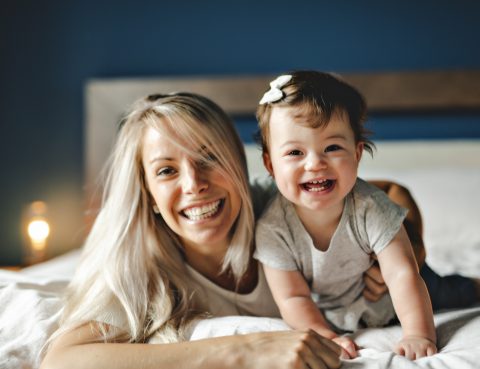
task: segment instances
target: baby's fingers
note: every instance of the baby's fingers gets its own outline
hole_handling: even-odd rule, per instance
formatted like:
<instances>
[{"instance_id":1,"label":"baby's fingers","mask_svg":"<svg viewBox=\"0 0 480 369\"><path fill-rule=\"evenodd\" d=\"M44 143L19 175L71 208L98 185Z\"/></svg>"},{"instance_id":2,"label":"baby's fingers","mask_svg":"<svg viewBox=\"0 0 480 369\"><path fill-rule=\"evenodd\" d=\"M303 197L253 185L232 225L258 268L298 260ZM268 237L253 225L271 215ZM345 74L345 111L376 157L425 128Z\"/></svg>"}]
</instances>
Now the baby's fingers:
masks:
<instances>
[{"instance_id":1,"label":"baby's fingers","mask_svg":"<svg viewBox=\"0 0 480 369\"><path fill-rule=\"evenodd\" d=\"M337 337L332 340L336 342L336 343L340 345L343 349L341 356L342 359L349 359L357 357L357 346L351 338L344 336L340 336L342 337Z\"/></svg>"},{"instance_id":2,"label":"baby's fingers","mask_svg":"<svg viewBox=\"0 0 480 369\"><path fill-rule=\"evenodd\" d=\"M399 355L405 356L407 358L411 360L415 360L426 356L430 356L434 355L437 351L435 344L426 339L415 339L411 340L407 340L399 342L394 348L394 352Z\"/></svg>"},{"instance_id":3,"label":"baby's fingers","mask_svg":"<svg viewBox=\"0 0 480 369\"><path fill-rule=\"evenodd\" d=\"M432 345L427 348L427 356L432 356L436 354L437 352L437 347L434 345Z\"/></svg>"}]
</instances>

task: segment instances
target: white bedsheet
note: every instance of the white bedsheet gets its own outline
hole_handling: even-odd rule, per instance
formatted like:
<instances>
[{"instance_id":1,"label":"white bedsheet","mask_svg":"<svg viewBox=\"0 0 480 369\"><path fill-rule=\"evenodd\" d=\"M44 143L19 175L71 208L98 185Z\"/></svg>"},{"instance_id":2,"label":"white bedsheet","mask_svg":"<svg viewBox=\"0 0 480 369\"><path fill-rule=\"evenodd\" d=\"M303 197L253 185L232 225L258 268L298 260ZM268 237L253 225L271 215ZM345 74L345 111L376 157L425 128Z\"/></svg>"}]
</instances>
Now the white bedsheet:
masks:
<instances>
[{"instance_id":1,"label":"white bedsheet","mask_svg":"<svg viewBox=\"0 0 480 369\"><path fill-rule=\"evenodd\" d=\"M67 283L67 279L58 279L4 271L0 271L0 300L2 304L0 311L0 369L37 369L41 360L41 350L47 338L56 328L61 309L61 294ZM392 345L401 337L401 330L399 326L377 329L366 329L356 332L354 339L360 347L358 358L344 361L342 368L358 369L363 368L431 368L436 369L451 368L472 369L480 367L480 306L468 309L446 311L435 314L435 322L437 329L439 354L431 357L423 358L413 362L392 353ZM287 325L279 319L247 317L232 317L216 318L199 321L193 329L190 339L197 339L262 331L275 331L288 329ZM72 262L74 258L62 260Z\"/></svg>"},{"instance_id":2,"label":"white bedsheet","mask_svg":"<svg viewBox=\"0 0 480 369\"><path fill-rule=\"evenodd\" d=\"M480 306L468 309L446 311L435 314L435 322L438 338L438 353L433 356L411 361L402 356L395 355L392 351L392 345L401 338L401 328L397 326L382 328L372 328L360 330L353 336L355 341L360 347L358 358L343 361L342 369L376 368L380 369L395 368L401 369L420 368L432 368L436 369L445 368L472 369L480 367ZM289 329L283 321L276 319L245 317L226 317L200 321L195 328L190 339L199 339L207 337L215 337L236 334L243 334L262 331L275 331Z\"/></svg>"}]
</instances>

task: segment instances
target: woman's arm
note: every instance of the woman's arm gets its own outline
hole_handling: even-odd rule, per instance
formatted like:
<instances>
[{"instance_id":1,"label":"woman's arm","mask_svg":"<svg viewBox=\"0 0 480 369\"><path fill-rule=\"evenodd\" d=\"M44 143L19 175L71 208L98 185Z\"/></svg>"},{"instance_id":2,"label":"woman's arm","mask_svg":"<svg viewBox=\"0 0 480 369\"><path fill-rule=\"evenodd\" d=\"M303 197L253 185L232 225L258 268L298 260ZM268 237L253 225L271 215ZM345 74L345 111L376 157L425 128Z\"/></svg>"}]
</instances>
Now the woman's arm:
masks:
<instances>
[{"instance_id":1,"label":"woman's arm","mask_svg":"<svg viewBox=\"0 0 480 369\"><path fill-rule=\"evenodd\" d=\"M206 368L210 369L223 368L286 368L308 367L313 368L339 368L340 346L312 331L302 332L298 331L270 332L223 337L178 343L164 344L97 343L88 343L99 339L98 335L91 325L84 325L57 338L48 351L41 365L41 369L111 368L120 369L161 369Z\"/></svg>"},{"instance_id":2,"label":"woman's arm","mask_svg":"<svg viewBox=\"0 0 480 369\"><path fill-rule=\"evenodd\" d=\"M378 254L378 259L382 273L389 290L397 316L402 326L403 338L397 345L395 352L412 359L434 354L436 350L436 335L431 304L426 286L418 272L418 267L405 229L402 227L387 247Z\"/></svg>"}]
</instances>

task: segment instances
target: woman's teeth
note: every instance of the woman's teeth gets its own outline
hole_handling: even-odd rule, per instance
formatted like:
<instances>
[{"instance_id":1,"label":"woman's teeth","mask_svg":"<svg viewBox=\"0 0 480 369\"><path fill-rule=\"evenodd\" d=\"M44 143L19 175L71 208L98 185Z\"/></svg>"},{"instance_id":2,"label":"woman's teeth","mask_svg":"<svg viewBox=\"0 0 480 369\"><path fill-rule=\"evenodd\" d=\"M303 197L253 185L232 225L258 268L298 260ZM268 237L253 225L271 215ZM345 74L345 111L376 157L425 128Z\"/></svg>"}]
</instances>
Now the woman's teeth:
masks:
<instances>
[{"instance_id":1,"label":"woman's teeth","mask_svg":"<svg viewBox=\"0 0 480 369\"><path fill-rule=\"evenodd\" d=\"M314 192L318 192L323 191L329 188L330 188L334 181L326 179L324 180L316 180L305 183L303 186L307 191Z\"/></svg>"},{"instance_id":2,"label":"woman's teeth","mask_svg":"<svg viewBox=\"0 0 480 369\"><path fill-rule=\"evenodd\" d=\"M210 217L216 214L219 208L221 201L222 200L218 200L209 204L198 207L194 207L186 209L183 212L186 217L191 220L196 221L205 219Z\"/></svg>"}]
</instances>

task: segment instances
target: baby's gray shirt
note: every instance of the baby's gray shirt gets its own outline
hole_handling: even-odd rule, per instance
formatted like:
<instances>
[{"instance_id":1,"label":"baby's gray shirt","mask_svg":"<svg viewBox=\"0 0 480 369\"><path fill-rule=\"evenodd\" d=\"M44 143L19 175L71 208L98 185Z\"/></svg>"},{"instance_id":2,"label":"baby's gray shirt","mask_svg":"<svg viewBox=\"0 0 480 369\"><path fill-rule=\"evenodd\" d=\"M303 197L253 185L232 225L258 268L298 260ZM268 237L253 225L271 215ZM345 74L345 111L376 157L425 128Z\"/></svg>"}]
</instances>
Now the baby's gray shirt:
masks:
<instances>
[{"instance_id":1,"label":"baby's gray shirt","mask_svg":"<svg viewBox=\"0 0 480 369\"><path fill-rule=\"evenodd\" d=\"M357 179L355 186L346 198L341 219L326 251L320 251L315 247L311 237L305 229L292 204L280 194L275 197L257 223L256 232L256 250L253 256L264 264L272 268L284 270L297 270L301 272L308 284L319 308L325 310L345 310L342 314L348 314L348 307L361 298L364 287L363 274L372 264L371 253L378 254L386 247L398 232L406 215L407 211L391 201L383 191L361 179ZM363 312L358 311L353 315L359 315L355 319L360 319ZM390 320L393 316L381 318ZM387 322L378 322L379 326Z\"/></svg>"}]
</instances>

